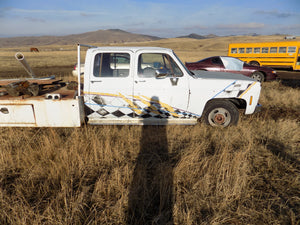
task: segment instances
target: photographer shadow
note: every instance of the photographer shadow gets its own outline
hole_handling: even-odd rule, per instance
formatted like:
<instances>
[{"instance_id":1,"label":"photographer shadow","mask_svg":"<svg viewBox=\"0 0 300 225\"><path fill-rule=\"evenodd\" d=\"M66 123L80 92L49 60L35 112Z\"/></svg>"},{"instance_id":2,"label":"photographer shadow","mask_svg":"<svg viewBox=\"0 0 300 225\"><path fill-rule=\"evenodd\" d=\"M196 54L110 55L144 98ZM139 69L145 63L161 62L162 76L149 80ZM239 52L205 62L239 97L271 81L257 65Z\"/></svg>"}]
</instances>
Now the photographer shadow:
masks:
<instances>
[{"instance_id":1,"label":"photographer shadow","mask_svg":"<svg viewBox=\"0 0 300 225\"><path fill-rule=\"evenodd\" d=\"M132 181L129 190L127 221L127 225L140 224L146 225L149 224L156 224L173 225L173 170L171 161L168 150L168 143L165 125L161 126L151 126L143 125L140 143L140 151L137 158ZM159 118L163 111L159 103L158 97L151 97L151 104L145 111L144 117L149 118L149 114L153 117Z\"/></svg>"}]
</instances>

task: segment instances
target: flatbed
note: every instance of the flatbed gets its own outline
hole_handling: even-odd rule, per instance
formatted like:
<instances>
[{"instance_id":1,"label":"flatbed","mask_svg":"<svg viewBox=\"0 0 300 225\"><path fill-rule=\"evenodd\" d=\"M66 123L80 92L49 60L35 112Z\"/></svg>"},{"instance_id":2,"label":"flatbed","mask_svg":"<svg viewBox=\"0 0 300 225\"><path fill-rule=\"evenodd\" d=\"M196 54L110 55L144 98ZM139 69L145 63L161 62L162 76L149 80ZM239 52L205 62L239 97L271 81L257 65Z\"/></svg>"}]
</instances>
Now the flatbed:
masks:
<instances>
[{"instance_id":1,"label":"flatbed","mask_svg":"<svg viewBox=\"0 0 300 225\"><path fill-rule=\"evenodd\" d=\"M76 95L77 90L71 90L67 88L67 85L59 80L30 80L30 82L39 85L40 89L38 95L34 96L27 94L22 94L18 96L12 96L8 94L5 87L11 83L11 81L0 81L0 116L1 114L0 126L41 127L80 127L84 120L83 105L83 99L77 96Z\"/></svg>"},{"instance_id":2,"label":"flatbed","mask_svg":"<svg viewBox=\"0 0 300 225\"><path fill-rule=\"evenodd\" d=\"M54 96L60 96L60 99L73 99L77 92L77 90L71 89L68 88L67 83L62 81L63 80L54 79L48 80L30 79L32 80L25 80L23 81L27 81L31 84L37 84L39 87L39 92L37 96L28 95L22 93L18 96L12 96L7 93L7 88L6 90L7 85L9 85L17 81L13 80L0 80L0 100L26 99L30 98L31 99L43 99L47 98L48 95L49 99L53 93L57 94Z\"/></svg>"}]
</instances>

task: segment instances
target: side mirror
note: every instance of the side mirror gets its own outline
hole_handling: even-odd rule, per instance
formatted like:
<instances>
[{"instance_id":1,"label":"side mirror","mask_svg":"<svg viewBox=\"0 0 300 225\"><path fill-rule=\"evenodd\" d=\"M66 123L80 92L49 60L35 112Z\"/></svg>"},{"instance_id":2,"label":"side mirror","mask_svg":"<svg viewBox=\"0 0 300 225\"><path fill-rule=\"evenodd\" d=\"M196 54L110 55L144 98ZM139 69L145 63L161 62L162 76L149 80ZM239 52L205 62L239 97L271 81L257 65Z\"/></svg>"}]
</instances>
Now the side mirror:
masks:
<instances>
[{"instance_id":1,"label":"side mirror","mask_svg":"<svg viewBox=\"0 0 300 225\"><path fill-rule=\"evenodd\" d=\"M169 74L168 70L165 68L161 68L163 69L157 69L155 72L155 77L158 79L162 79L166 78Z\"/></svg>"}]
</instances>

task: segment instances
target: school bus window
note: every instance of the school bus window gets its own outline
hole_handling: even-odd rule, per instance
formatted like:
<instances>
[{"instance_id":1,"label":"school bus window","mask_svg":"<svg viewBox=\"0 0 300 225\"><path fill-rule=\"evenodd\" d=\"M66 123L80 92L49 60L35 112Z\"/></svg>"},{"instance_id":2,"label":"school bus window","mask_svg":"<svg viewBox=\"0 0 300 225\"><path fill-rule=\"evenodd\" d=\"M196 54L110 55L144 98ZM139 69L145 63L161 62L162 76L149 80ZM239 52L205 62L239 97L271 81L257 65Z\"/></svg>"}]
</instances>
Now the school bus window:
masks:
<instances>
[{"instance_id":1,"label":"school bus window","mask_svg":"<svg viewBox=\"0 0 300 225\"><path fill-rule=\"evenodd\" d=\"M296 47L288 47L288 53L295 53L296 51Z\"/></svg>"},{"instance_id":2,"label":"school bus window","mask_svg":"<svg viewBox=\"0 0 300 225\"><path fill-rule=\"evenodd\" d=\"M237 54L237 48L232 48L231 51L231 53L235 54L236 52Z\"/></svg>"},{"instance_id":3,"label":"school bus window","mask_svg":"<svg viewBox=\"0 0 300 225\"><path fill-rule=\"evenodd\" d=\"M262 53L268 53L269 49L268 47L263 47L262 49Z\"/></svg>"},{"instance_id":4,"label":"school bus window","mask_svg":"<svg viewBox=\"0 0 300 225\"><path fill-rule=\"evenodd\" d=\"M286 53L286 47L279 47L279 52L277 53Z\"/></svg>"},{"instance_id":5,"label":"school bus window","mask_svg":"<svg viewBox=\"0 0 300 225\"><path fill-rule=\"evenodd\" d=\"M270 49L270 53L277 53L277 47L271 47Z\"/></svg>"},{"instance_id":6,"label":"school bus window","mask_svg":"<svg viewBox=\"0 0 300 225\"><path fill-rule=\"evenodd\" d=\"M260 48L254 48L254 53L260 53Z\"/></svg>"},{"instance_id":7,"label":"school bus window","mask_svg":"<svg viewBox=\"0 0 300 225\"><path fill-rule=\"evenodd\" d=\"M245 49L243 48L239 48L238 51L238 53L244 53L245 51Z\"/></svg>"},{"instance_id":8,"label":"school bus window","mask_svg":"<svg viewBox=\"0 0 300 225\"><path fill-rule=\"evenodd\" d=\"M252 48L246 48L246 53L252 53Z\"/></svg>"}]
</instances>

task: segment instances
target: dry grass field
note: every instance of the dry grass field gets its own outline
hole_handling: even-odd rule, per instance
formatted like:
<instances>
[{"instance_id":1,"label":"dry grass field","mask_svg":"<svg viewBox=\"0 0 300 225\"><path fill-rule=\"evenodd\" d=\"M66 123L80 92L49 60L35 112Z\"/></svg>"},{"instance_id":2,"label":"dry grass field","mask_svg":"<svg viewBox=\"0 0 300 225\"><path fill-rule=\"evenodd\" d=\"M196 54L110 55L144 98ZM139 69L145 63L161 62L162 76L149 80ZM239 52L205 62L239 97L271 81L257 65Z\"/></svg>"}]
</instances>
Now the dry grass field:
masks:
<instances>
[{"instance_id":1,"label":"dry grass field","mask_svg":"<svg viewBox=\"0 0 300 225\"><path fill-rule=\"evenodd\" d=\"M0 128L0 224L164 224L192 225L200 224L300 224L300 88L280 81L263 83L260 101L263 107L261 112L250 116L241 116L238 126L221 129L212 128L200 123L195 126L87 126L77 128ZM40 46L40 53L30 53L27 48L10 48L0 49L0 77L25 77L26 73L13 57L16 51L21 51L36 74L41 76L55 74L67 80L72 79L71 74L72 67L76 60L76 46ZM192 61L213 55L225 55L229 41L249 41L252 37L222 37L204 40L176 39L163 40L146 43L133 43L129 45L152 45L172 48L183 61Z\"/></svg>"}]
</instances>

